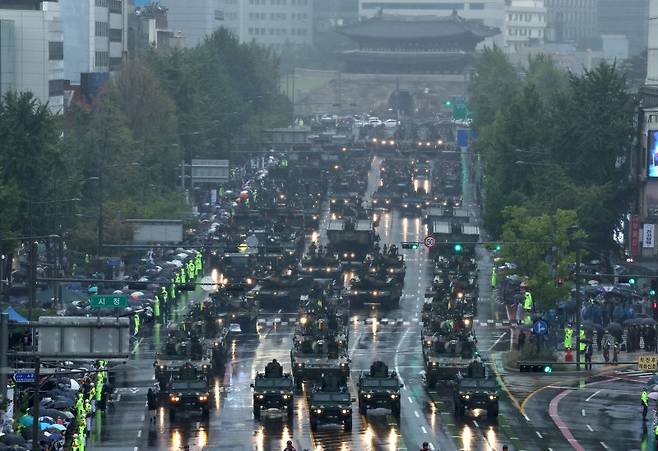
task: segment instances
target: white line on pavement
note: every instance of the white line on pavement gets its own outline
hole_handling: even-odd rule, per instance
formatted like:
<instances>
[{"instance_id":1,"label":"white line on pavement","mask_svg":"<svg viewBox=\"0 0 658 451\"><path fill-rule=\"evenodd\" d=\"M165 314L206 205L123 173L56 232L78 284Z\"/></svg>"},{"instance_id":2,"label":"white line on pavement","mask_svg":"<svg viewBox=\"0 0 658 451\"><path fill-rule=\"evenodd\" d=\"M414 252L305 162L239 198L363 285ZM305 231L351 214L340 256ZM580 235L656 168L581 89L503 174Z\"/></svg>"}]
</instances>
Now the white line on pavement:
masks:
<instances>
[{"instance_id":1,"label":"white line on pavement","mask_svg":"<svg viewBox=\"0 0 658 451\"><path fill-rule=\"evenodd\" d=\"M143 422L145 420L145 416L143 413L141 416L141 421Z\"/></svg>"},{"instance_id":2,"label":"white line on pavement","mask_svg":"<svg viewBox=\"0 0 658 451\"><path fill-rule=\"evenodd\" d=\"M408 399L409 403L413 404L413 400L411 396L408 396Z\"/></svg>"},{"instance_id":3,"label":"white line on pavement","mask_svg":"<svg viewBox=\"0 0 658 451\"><path fill-rule=\"evenodd\" d=\"M425 427L423 426L421 426L421 429L424 434L427 434L427 431Z\"/></svg>"},{"instance_id":4,"label":"white line on pavement","mask_svg":"<svg viewBox=\"0 0 658 451\"><path fill-rule=\"evenodd\" d=\"M590 432L594 432L594 431L590 425L588 424L586 424L586 426Z\"/></svg>"},{"instance_id":5,"label":"white line on pavement","mask_svg":"<svg viewBox=\"0 0 658 451\"><path fill-rule=\"evenodd\" d=\"M498 338L487 350L487 351L491 351L502 339L504 337L507 335L507 332L503 332Z\"/></svg>"},{"instance_id":6,"label":"white line on pavement","mask_svg":"<svg viewBox=\"0 0 658 451\"><path fill-rule=\"evenodd\" d=\"M142 432L142 430L139 430L137 433L137 438L141 438Z\"/></svg>"},{"instance_id":7,"label":"white line on pavement","mask_svg":"<svg viewBox=\"0 0 658 451\"><path fill-rule=\"evenodd\" d=\"M607 445L603 442L601 441L600 443L603 448L605 449L609 449Z\"/></svg>"},{"instance_id":8,"label":"white line on pavement","mask_svg":"<svg viewBox=\"0 0 658 451\"><path fill-rule=\"evenodd\" d=\"M594 397L602 391L600 390L598 390L595 392L587 398L586 397L586 402L588 402Z\"/></svg>"},{"instance_id":9,"label":"white line on pavement","mask_svg":"<svg viewBox=\"0 0 658 451\"><path fill-rule=\"evenodd\" d=\"M418 411L414 411L414 415L418 418L420 417L420 415Z\"/></svg>"},{"instance_id":10,"label":"white line on pavement","mask_svg":"<svg viewBox=\"0 0 658 451\"><path fill-rule=\"evenodd\" d=\"M474 424L476 428L479 428L479 425L477 421L473 420L473 424Z\"/></svg>"},{"instance_id":11,"label":"white line on pavement","mask_svg":"<svg viewBox=\"0 0 658 451\"><path fill-rule=\"evenodd\" d=\"M583 417L586 416L586 412L585 409L582 409L581 412L581 414Z\"/></svg>"},{"instance_id":12,"label":"white line on pavement","mask_svg":"<svg viewBox=\"0 0 658 451\"><path fill-rule=\"evenodd\" d=\"M542 434L538 431L535 431L537 435L540 439L544 439L543 438Z\"/></svg>"}]
</instances>

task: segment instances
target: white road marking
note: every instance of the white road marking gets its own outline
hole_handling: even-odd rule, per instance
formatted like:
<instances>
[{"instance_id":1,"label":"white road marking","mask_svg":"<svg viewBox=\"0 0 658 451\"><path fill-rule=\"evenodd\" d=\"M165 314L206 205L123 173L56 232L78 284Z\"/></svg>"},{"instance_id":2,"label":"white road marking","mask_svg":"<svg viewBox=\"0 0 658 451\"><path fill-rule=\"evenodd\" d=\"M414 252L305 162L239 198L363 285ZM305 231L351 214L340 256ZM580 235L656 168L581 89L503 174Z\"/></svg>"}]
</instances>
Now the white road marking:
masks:
<instances>
[{"instance_id":1,"label":"white road marking","mask_svg":"<svg viewBox=\"0 0 658 451\"><path fill-rule=\"evenodd\" d=\"M139 449L136 445L133 450L134 451L138 451Z\"/></svg>"},{"instance_id":2,"label":"white road marking","mask_svg":"<svg viewBox=\"0 0 658 451\"><path fill-rule=\"evenodd\" d=\"M583 417L586 416L586 412L585 409L582 409L581 412L581 414Z\"/></svg>"},{"instance_id":3,"label":"white road marking","mask_svg":"<svg viewBox=\"0 0 658 451\"><path fill-rule=\"evenodd\" d=\"M418 411L414 411L414 415L418 418L420 417L420 415Z\"/></svg>"},{"instance_id":4,"label":"white road marking","mask_svg":"<svg viewBox=\"0 0 658 451\"><path fill-rule=\"evenodd\" d=\"M137 438L141 438L142 432L142 430L139 430L137 434Z\"/></svg>"},{"instance_id":5,"label":"white road marking","mask_svg":"<svg viewBox=\"0 0 658 451\"><path fill-rule=\"evenodd\" d=\"M504 337L507 335L507 332L503 332L498 338L487 350L487 351L491 351L502 339Z\"/></svg>"},{"instance_id":6,"label":"white road marking","mask_svg":"<svg viewBox=\"0 0 658 451\"><path fill-rule=\"evenodd\" d=\"M538 431L535 431L537 435L540 439L544 439L543 438L542 434Z\"/></svg>"},{"instance_id":7,"label":"white road marking","mask_svg":"<svg viewBox=\"0 0 658 451\"><path fill-rule=\"evenodd\" d=\"M423 426L421 426L421 429L424 434L427 434L427 431L425 427Z\"/></svg>"},{"instance_id":8,"label":"white road marking","mask_svg":"<svg viewBox=\"0 0 658 451\"><path fill-rule=\"evenodd\" d=\"M586 426L590 432L594 432L594 431L590 425L588 424L586 424Z\"/></svg>"},{"instance_id":9,"label":"white road marking","mask_svg":"<svg viewBox=\"0 0 658 451\"><path fill-rule=\"evenodd\" d=\"M476 428L479 428L479 425L477 421L473 420L473 424L474 424Z\"/></svg>"},{"instance_id":10,"label":"white road marking","mask_svg":"<svg viewBox=\"0 0 658 451\"><path fill-rule=\"evenodd\" d=\"M601 441L600 443L603 448L605 449L609 449L607 445L603 442Z\"/></svg>"},{"instance_id":11,"label":"white road marking","mask_svg":"<svg viewBox=\"0 0 658 451\"><path fill-rule=\"evenodd\" d=\"M141 419L142 423L145 419L145 415L143 414L142 414Z\"/></svg>"},{"instance_id":12,"label":"white road marking","mask_svg":"<svg viewBox=\"0 0 658 451\"><path fill-rule=\"evenodd\" d=\"M408 396L408 399L409 403L413 404L413 400L412 397Z\"/></svg>"},{"instance_id":13,"label":"white road marking","mask_svg":"<svg viewBox=\"0 0 658 451\"><path fill-rule=\"evenodd\" d=\"M595 392L587 398L586 397L586 402L588 402L594 397L602 391L600 390L598 390Z\"/></svg>"}]
</instances>

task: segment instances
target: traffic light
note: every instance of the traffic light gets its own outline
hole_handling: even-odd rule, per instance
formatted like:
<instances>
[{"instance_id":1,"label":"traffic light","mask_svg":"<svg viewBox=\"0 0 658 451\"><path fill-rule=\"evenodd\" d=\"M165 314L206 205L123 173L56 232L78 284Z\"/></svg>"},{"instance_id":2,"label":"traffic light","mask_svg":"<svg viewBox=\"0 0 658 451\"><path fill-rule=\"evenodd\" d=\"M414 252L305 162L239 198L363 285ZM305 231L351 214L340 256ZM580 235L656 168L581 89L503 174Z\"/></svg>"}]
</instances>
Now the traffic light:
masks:
<instances>
[{"instance_id":1,"label":"traffic light","mask_svg":"<svg viewBox=\"0 0 658 451\"><path fill-rule=\"evenodd\" d=\"M452 100L449 99L445 101L444 104L445 107L448 108L452 107Z\"/></svg>"},{"instance_id":2,"label":"traffic light","mask_svg":"<svg viewBox=\"0 0 658 451\"><path fill-rule=\"evenodd\" d=\"M658 302L655 298L652 302L652 315L654 319L654 320L658 320Z\"/></svg>"},{"instance_id":3,"label":"traffic light","mask_svg":"<svg viewBox=\"0 0 658 451\"><path fill-rule=\"evenodd\" d=\"M542 372L548 374L552 374L552 369L551 365L547 364L522 364L519 366L520 372Z\"/></svg>"},{"instance_id":4,"label":"traffic light","mask_svg":"<svg viewBox=\"0 0 658 451\"><path fill-rule=\"evenodd\" d=\"M454 252L459 253L463 251L463 247L462 244L458 243L455 243L453 247Z\"/></svg>"},{"instance_id":5,"label":"traffic light","mask_svg":"<svg viewBox=\"0 0 658 451\"><path fill-rule=\"evenodd\" d=\"M631 286L634 285L635 285L636 281L634 278L630 278L629 277L628 282Z\"/></svg>"},{"instance_id":6,"label":"traffic light","mask_svg":"<svg viewBox=\"0 0 658 451\"><path fill-rule=\"evenodd\" d=\"M419 247L420 243L418 242L401 242L401 247L404 249L417 250Z\"/></svg>"},{"instance_id":7,"label":"traffic light","mask_svg":"<svg viewBox=\"0 0 658 451\"><path fill-rule=\"evenodd\" d=\"M497 253L501 251L502 250L502 246L500 244L496 244L495 248L495 252Z\"/></svg>"}]
</instances>

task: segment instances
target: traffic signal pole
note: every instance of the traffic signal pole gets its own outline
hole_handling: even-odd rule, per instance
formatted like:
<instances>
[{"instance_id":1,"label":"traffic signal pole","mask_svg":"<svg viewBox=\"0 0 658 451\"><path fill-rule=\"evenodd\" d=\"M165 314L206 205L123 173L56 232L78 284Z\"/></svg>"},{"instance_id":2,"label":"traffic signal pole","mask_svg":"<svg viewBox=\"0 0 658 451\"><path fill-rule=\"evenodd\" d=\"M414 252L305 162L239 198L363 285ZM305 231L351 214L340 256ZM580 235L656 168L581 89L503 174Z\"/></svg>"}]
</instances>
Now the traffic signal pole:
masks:
<instances>
[{"instance_id":1,"label":"traffic signal pole","mask_svg":"<svg viewBox=\"0 0 658 451\"><path fill-rule=\"evenodd\" d=\"M580 275L581 255L581 251L579 243L576 243L576 257L575 280L576 311L576 326L575 330L576 340L576 370L580 372L581 366L580 340L581 320L581 298L579 290L580 288Z\"/></svg>"}]
</instances>

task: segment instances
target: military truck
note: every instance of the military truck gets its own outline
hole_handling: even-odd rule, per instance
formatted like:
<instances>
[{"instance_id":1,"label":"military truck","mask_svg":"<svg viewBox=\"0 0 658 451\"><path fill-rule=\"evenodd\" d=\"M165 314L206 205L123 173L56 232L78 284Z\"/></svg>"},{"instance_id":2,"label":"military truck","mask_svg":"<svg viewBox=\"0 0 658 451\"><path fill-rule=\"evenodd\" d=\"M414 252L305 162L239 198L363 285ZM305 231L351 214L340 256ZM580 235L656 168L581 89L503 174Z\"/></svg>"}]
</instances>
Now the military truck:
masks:
<instances>
[{"instance_id":1,"label":"military truck","mask_svg":"<svg viewBox=\"0 0 658 451\"><path fill-rule=\"evenodd\" d=\"M210 406L210 391L209 382L206 376L198 371L196 367L190 363L186 363L181 367L179 372L169 383L167 387L169 395L168 400L169 417L173 422L179 412L185 410L200 410L203 418L208 418Z\"/></svg>"},{"instance_id":2,"label":"military truck","mask_svg":"<svg viewBox=\"0 0 658 451\"><path fill-rule=\"evenodd\" d=\"M373 249L374 244L378 239L375 233L373 221L365 219L357 220L331 220L327 227L327 236L329 240L328 248L330 253L336 253L343 265L360 265L363 261L367 253Z\"/></svg>"},{"instance_id":3,"label":"military truck","mask_svg":"<svg viewBox=\"0 0 658 451\"><path fill-rule=\"evenodd\" d=\"M259 281L259 285L255 292L254 296L260 307L267 309L278 309L280 308L288 310L293 309L297 306L300 295L309 289L313 280L309 277L303 277L298 274L296 269L289 268L277 274L274 274Z\"/></svg>"},{"instance_id":4,"label":"military truck","mask_svg":"<svg viewBox=\"0 0 658 451\"><path fill-rule=\"evenodd\" d=\"M314 388L310 395L309 405L310 407L310 426L312 431L316 431L319 424L342 424L346 432L352 431L352 399L346 384L346 379L340 375L327 375L322 377L320 386Z\"/></svg>"},{"instance_id":5,"label":"military truck","mask_svg":"<svg viewBox=\"0 0 658 451\"><path fill-rule=\"evenodd\" d=\"M402 386L395 372L389 372L388 366L384 362L376 361L371 366L369 372L364 372L360 375L358 383L358 391L359 413L366 415L368 409L379 408L385 408L391 410L392 415L399 418L401 405L400 398L400 389Z\"/></svg>"},{"instance_id":6,"label":"military truck","mask_svg":"<svg viewBox=\"0 0 658 451\"><path fill-rule=\"evenodd\" d=\"M323 376L327 377L331 375L347 378L350 372L349 361L347 357L347 338L344 334L328 333L319 333L315 335L296 335L293 339L293 347L290 352L292 369L295 385L300 389L304 381L320 381Z\"/></svg>"},{"instance_id":7,"label":"military truck","mask_svg":"<svg viewBox=\"0 0 658 451\"><path fill-rule=\"evenodd\" d=\"M357 308L366 305L375 305L387 310L397 307L399 303L402 293L402 284L400 280L385 276L371 276L366 274L358 277L353 278L350 282L349 297L351 306Z\"/></svg>"},{"instance_id":8,"label":"military truck","mask_svg":"<svg viewBox=\"0 0 658 451\"><path fill-rule=\"evenodd\" d=\"M488 418L494 418L498 416L499 412L499 399L497 391L497 384L494 378L487 377L484 365L478 360L474 360L469 364L466 375L460 374L457 375L453 395L455 416L459 418L464 416L467 410L481 409L486 410Z\"/></svg>"},{"instance_id":9,"label":"military truck","mask_svg":"<svg viewBox=\"0 0 658 451\"><path fill-rule=\"evenodd\" d=\"M426 383L429 388L434 388L439 380L451 380L459 373L465 371L476 350L476 340L471 330L455 330L451 320L447 320L442 323L440 330L433 333L424 328L421 332L422 352L426 376Z\"/></svg>"},{"instance_id":10,"label":"military truck","mask_svg":"<svg viewBox=\"0 0 658 451\"><path fill-rule=\"evenodd\" d=\"M258 312L258 302L251 294L244 291L244 288L237 288L233 290L228 287L210 295L213 302L213 308L212 313L217 319L219 325L226 326L233 324L239 324L242 330L248 332L255 331L257 322Z\"/></svg>"},{"instance_id":11,"label":"military truck","mask_svg":"<svg viewBox=\"0 0 658 451\"><path fill-rule=\"evenodd\" d=\"M285 410L290 419L294 411L294 384L291 375L284 372L281 366L275 359L266 366L264 373L257 373L254 383L250 385L253 389L253 413L255 418L259 419L263 410L274 409Z\"/></svg>"},{"instance_id":12,"label":"military truck","mask_svg":"<svg viewBox=\"0 0 658 451\"><path fill-rule=\"evenodd\" d=\"M167 392L170 381L180 376L180 371L187 367L193 367L199 375L208 378L213 367L209 350L199 338L195 336L190 336L184 331L177 329L169 331L165 344L163 353L157 355L153 365L156 379L162 392Z\"/></svg>"}]
</instances>

